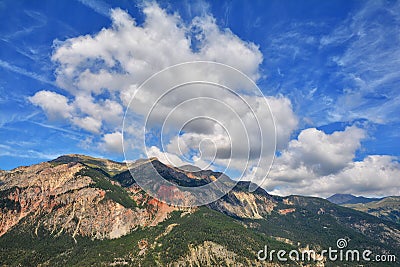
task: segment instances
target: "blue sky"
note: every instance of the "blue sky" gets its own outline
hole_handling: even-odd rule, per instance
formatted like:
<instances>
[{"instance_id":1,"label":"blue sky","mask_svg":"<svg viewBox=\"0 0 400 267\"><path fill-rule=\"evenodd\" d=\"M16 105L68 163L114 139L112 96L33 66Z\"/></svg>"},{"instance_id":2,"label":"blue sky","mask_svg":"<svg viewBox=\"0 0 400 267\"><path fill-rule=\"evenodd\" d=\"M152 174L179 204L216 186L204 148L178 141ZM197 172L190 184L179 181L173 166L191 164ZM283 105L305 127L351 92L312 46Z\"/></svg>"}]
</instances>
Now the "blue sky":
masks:
<instances>
[{"instance_id":1,"label":"blue sky","mask_svg":"<svg viewBox=\"0 0 400 267\"><path fill-rule=\"evenodd\" d=\"M400 93L400 5L398 1L285 1L161 1L154 4L170 17L179 16L178 24L191 25L195 17L212 17L221 34L246 45L250 43L255 44L254 58L263 57L259 64L248 61L257 68L257 84L266 96L290 101L291 114L297 123L290 125L289 138L281 144L278 155L283 155L276 164L300 165L320 182L327 185L340 184L336 179L345 179L350 172L358 173L357 165L374 162L374 169L390 168L392 173L381 173L382 177L399 174L400 138ZM143 11L149 3L129 1L6 1L0 3L0 169L9 169L52 159L63 154L78 153L104 157L122 161L124 157L113 144L120 125L120 103L122 109L127 108L113 94L112 90L92 94L92 102L105 106L108 98L116 102L117 116L114 122L107 122L106 116L95 118L103 121L101 125L85 119L87 114L80 108L79 113L75 113L79 91L85 88L66 84L71 80L60 81L66 77L66 68L60 67L70 56L61 53L63 47L76 41L76 37L96 36L104 29L115 30L112 25L117 19L110 10L119 10L136 21L136 27L145 27L146 16ZM333 136L335 132L347 134L352 128L363 132L351 132L350 143L344 150L350 147L348 161L342 164L331 158L324 162L315 162L305 154L307 150L307 134L317 134L327 147L326 154L330 153L330 147L339 145ZM264 186L277 194L302 193L307 189L307 179L294 167L283 175L301 183L301 190L297 191L276 172L275 181ZM355 182L353 193L372 195L398 194L399 188L389 179L385 188L373 184L367 189ZM72 110L69 115L60 115L54 107L49 109L45 101L46 97L53 97ZM192 38L191 50L195 55L204 43L198 43ZM320 191L312 189L310 194L323 195L331 193L328 189ZM87 61L90 70L103 68L95 62ZM333 151L336 156L347 158L339 151ZM35 95L39 92L51 92L56 94L50 94ZM296 158L299 154L310 161ZM179 57L170 62L179 63ZM73 116L80 116L80 120L75 120ZM172 41L169 48L175 49ZM147 61L145 54L141 60ZM372 177L376 173L366 173Z\"/></svg>"}]
</instances>

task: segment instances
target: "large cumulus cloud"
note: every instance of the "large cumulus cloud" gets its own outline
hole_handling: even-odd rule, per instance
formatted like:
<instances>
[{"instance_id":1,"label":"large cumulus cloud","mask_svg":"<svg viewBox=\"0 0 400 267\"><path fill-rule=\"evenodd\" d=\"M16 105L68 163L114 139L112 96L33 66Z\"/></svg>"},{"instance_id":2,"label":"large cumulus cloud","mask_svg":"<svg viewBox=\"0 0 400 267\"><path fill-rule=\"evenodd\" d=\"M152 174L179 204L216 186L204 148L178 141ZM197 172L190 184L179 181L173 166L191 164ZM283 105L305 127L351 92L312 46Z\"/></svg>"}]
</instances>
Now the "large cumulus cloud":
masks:
<instances>
[{"instance_id":1,"label":"large cumulus cloud","mask_svg":"<svg viewBox=\"0 0 400 267\"><path fill-rule=\"evenodd\" d=\"M43 108L50 119L55 116L65 118L75 127L100 135L103 143L99 147L111 151L121 151L115 147L115 137L119 136L123 113L133 94L137 92L139 85L156 72L178 63L200 60L207 60L226 64L240 71L255 81L260 77L259 67L263 58L258 46L253 43L242 40L228 29L221 29L211 15L196 17L189 23L184 23L178 14L169 14L155 3L145 5L143 12L146 18L140 26L128 13L120 9L111 10L112 25L108 28L104 28L96 34L80 36L62 41L55 41L55 47L52 59L57 65L55 72L57 85L69 94L61 95L54 92L40 91L30 98L31 102ZM226 105L211 103L206 108L198 102L189 106L182 106L171 120L172 124L177 124L206 110L209 117L217 117L228 128L235 128L229 134L229 138L240 141L242 146L235 155L235 165L238 169L247 158L248 148L242 140L249 137L237 130L238 118L244 120L248 135L256 135L254 120L250 112L267 119L269 110L262 102L268 99L275 116L278 135L278 145L283 148L289 139L290 134L297 126L297 118L293 112L290 101L284 97L269 97L265 99L262 94L244 95L245 101L257 108L250 110L242 103L242 99L229 95L223 90L212 89L208 97L224 101ZM163 90L173 81L182 77L188 81L205 77L213 82L225 84L234 90L248 89L238 75L232 75L232 71L215 71L185 68L174 77L165 77L148 88L142 88L132 105L135 114L145 117L150 106L154 105ZM191 149L197 148L202 139L213 140L212 148L207 146L208 142L203 142L203 157L212 149L217 149L216 154L220 164L226 164L227 155L226 136L221 136L215 123L198 122L187 125L183 138ZM169 111L186 99L201 97L205 94L198 85L168 98L159 104L152 114L154 123L162 123ZM126 129L128 133L132 133L135 140L143 140L143 132ZM171 139L166 147L172 154L175 140ZM257 150L263 140L251 143L253 150ZM264 136L266 141L274 138L272 129L268 129L269 135ZM50 103L56 98L60 104L55 109ZM227 106L234 112L226 112ZM44 93L52 97L43 98Z\"/></svg>"},{"instance_id":2,"label":"large cumulus cloud","mask_svg":"<svg viewBox=\"0 0 400 267\"><path fill-rule=\"evenodd\" d=\"M99 149L116 153L122 153L122 131L121 127L124 111L141 84L153 74L165 68L179 63L198 60L210 60L234 67L255 81L261 77L260 66L264 57L256 44L241 39L228 29L222 29L211 15L204 15L186 23L176 14L170 14L153 3L144 6L143 11L145 18L143 23L139 24L126 12L120 9L111 10L112 25L96 33L54 42L52 59L56 66L55 72L56 84L66 93L62 94L45 90L39 91L28 99L35 105L41 107L49 119L65 120L72 126L91 133L98 137L99 143L91 144ZM362 140L368 136L365 130L356 126L329 134L314 128L303 129L295 139L290 140L292 133L298 126L298 117L293 111L291 101L285 96L275 96L249 95L245 93L242 97L255 108L253 112L261 118L269 117L268 112L260 103L267 100L274 116L277 136L277 147L280 152L270 172L269 179L262 184L267 190L277 194L300 194L325 196L337 192L372 195L399 194L400 165L395 157L371 155L360 160L354 161L356 153L360 148ZM238 99L215 90L210 94L213 98L223 100L226 105L200 105L201 101L187 107L183 103L185 99L201 96L198 89L188 90L160 102L152 117L154 124L163 122L171 109L180 105L176 113L170 117L171 129L206 109L209 115L220 119L227 129L234 129L229 136L219 124L204 120L198 123L187 123L179 135L172 136L165 142L164 151L153 144L147 147L147 156L156 156L165 161L172 160L178 165L184 164L183 158L176 155L182 152L191 153L192 149L200 149L201 154L190 154L200 167L208 166L204 159L199 159L199 155L208 158L216 157L216 164L223 166L231 162L235 168L241 169L248 158L248 145L245 132L238 130L237 115L244 121L250 139L257 135L251 113ZM140 91L131 111L142 117L164 89L156 85ZM228 72L203 72L215 82L227 84L234 90L246 89L239 77ZM125 125L124 134L130 134L132 147L140 147L144 139L140 117L138 122ZM260 179L259 174L268 172L270 166L259 166L246 173L246 178L254 180ZM232 157L229 145L233 140L241 145ZM179 74L188 80L199 74L190 70ZM256 153L261 146L260 142L250 143ZM159 84L166 86L170 82L167 77ZM263 141L268 141L274 136L266 135ZM255 152L253 158L250 154L250 161L258 160ZM142 150L137 156L146 156ZM236 111L230 112L230 107Z\"/></svg>"},{"instance_id":3,"label":"large cumulus cloud","mask_svg":"<svg viewBox=\"0 0 400 267\"><path fill-rule=\"evenodd\" d=\"M360 149L362 140L368 137L366 130L356 126L346 127L343 131L338 131L328 134L320 130L313 128L306 129L300 132L297 139L290 141L288 146L276 160L271 170L269 178L263 185L271 192L279 195L297 194L321 196L326 197L335 193L347 193L359 195L374 196L398 195L400 191L400 165L396 157L385 155L370 155L361 160L355 160L356 151Z\"/></svg>"}]
</instances>

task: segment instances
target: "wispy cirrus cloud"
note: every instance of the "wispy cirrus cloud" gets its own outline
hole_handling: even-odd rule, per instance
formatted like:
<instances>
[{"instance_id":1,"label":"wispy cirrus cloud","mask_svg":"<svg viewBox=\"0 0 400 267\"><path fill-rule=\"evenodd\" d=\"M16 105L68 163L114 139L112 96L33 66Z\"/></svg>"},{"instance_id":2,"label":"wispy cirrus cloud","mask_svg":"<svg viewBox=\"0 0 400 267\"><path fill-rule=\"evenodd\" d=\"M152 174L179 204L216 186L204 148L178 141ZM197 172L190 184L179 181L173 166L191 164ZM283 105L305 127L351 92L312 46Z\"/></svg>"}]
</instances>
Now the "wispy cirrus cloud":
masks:
<instances>
[{"instance_id":1,"label":"wispy cirrus cloud","mask_svg":"<svg viewBox=\"0 0 400 267\"><path fill-rule=\"evenodd\" d=\"M400 80L399 64L400 60L400 4L397 0L392 2L382 1L369 1L356 13L352 14L329 34L321 38L321 49L336 47L345 47L344 52L330 58L331 63L336 64L338 68L336 74L337 78L341 79L345 82L342 89L344 93L337 98L336 106L331 112L331 116L337 120L364 117L374 122L381 123L398 120L397 115L400 111L400 103L398 95L398 87Z\"/></svg>"},{"instance_id":2,"label":"wispy cirrus cloud","mask_svg":"<svg viewBox=\"0 0 400 267\"><path fill-rule=\"evenodd\" d=\"M350 121L361 118L366 119L374 123L388 123L398 120L397 115L400 111L400 105L397 88L400 81L400 74L398 70L400 59L400 2L374 1L362 2L342 20L328 19L321 21L307 21L307 20L279 23L274 28L269 36L264 53L269 59L265 62L268 79L265 86L273 93L282 93L291 99L296 112L304 114L315 125L321 125L337 121Z\"/></svg>"},{"instance_id":3,"label":"wispy cirrus cloud","mask_svg":"<svg viewBox=\"0 0 400 267\"><path fill-rule=\"evenodd\" d=\"M15 150L15 148L11 149L5 150L0 151L0 157L7 156L7 157L24 158L35 158L47 160L51 160L56 158L61 155L59 154L61 153L47 153L35 150L24 150L26 149L19 150ZM4 147L5 146L1 145L0 145L3 149Z\"/></svg>"},{"instance_id":4,"label":"wispy cirrus cloud","mask_svg":"<svg viewBox=\"0 0 400 267\"><path fill-rule=\"evenodd\" d=\"M90 8L99 14L109 18L111 18L111 6L110 6L106 3L102 1L96 0L77 0L81 3L86 6Z\"/></svg>"},{"instance_id":5,"label":"wispy cirrus cloud","mask_svg":"<svg viewBox=\"0 0 400 267\"><path fill-rule=\"evenodd\" d=\"M1 37L1 40L8 41L27 35L40 28L45 26L47 23L47 17L42 13L31 10L24 10L24 12L25 16L31 19L32 21L28 27L23 27L23 28L13 32L5 35Z\"/></svg>"},{"instance_id":6,"label":"wispy cirrus cloud","mask_svg":"<svg viewBox=\"0 0 400 267\"><path fill-rule=\"evenodd\" d=\"M24 76L31 78L40 82L45 83L50 85L54 85L54 82L53 82L49 80L45 77L37 73L29 71L25 69L12 64L6 61L4 61L0 59L0 67Z\"/></svg>"},{"instance_id":7,"label":"wispy cirrus cloud","mask_svg":"<svg viewBox=\"0 0 400 267\"><path fill-rule=\"evenodd\" d=\"M66 133L77 136L83 137L86 135L79 132L74 131L60 127L54 125L42 123L30 120L29 121L29 122L37 125L42 127L54 130Z\"/></svg>"}]
</instances>

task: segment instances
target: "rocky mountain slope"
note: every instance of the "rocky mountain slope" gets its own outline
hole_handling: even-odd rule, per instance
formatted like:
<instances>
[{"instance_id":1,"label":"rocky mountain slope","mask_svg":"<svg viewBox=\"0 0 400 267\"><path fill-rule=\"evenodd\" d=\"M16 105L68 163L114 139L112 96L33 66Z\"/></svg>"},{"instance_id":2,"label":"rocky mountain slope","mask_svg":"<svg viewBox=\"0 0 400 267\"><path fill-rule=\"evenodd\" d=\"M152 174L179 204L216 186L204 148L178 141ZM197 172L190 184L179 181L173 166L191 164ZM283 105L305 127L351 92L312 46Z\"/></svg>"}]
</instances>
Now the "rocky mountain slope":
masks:
<instances>
[{"instance_id":1,"label":"rocky mountain slope","mask_svg":"<svg viewBox=\"0 0 400 267\"><path fill-rule=\"evenodd\" d=\"M369 198L361 196L356 196L349 194L335 194L327 198L327 200L335 204L341 205L348 204L359 204L366 203L374 201L378 201L382 199L378 198Z\"/></svg>"},{"instance_id":2,"label":"rocky mountain slope","mask_svg":"<svg viewBox=\"0 0 400 267\"><path fill-rule=\"evenodd\" d=\"M345 204L344 206L367 213L386 220L392 221L396 223L400 224L400 196L389 196L391 197L386 197L380 200L366 203L352 204Z\"/></svg>"},{"instance_id":3,"label":"rocky mountain slope","mask_svg":"<svg viewBox=\"0 0 400 267\"><path fill-rule=\"evenodd\" d=\"M314 249L318 251L336 246L336 239L348 238L350 248L369 249L377 254L394 253L400 250L400 225L355 210L333 204L326 200L300 196L279 197L270 195L261 188L252 193L248 192L248 182L239 182L230 192L220 199L205 206L193 208L180 208L168 205L151 197L136 184L135 178L140 175L150 179L150 168L154 168L167 180L177 185L199 186L221 178L225 183L234 183L227 176L219 173L189 169L179 169L163 164L156 159L142 160L132 163L132 176L125 164L81 155L66 155L52 161L0 173L0 263L4 266L186 266L337 266L326 259L308 262L291 259L285 262L257 260L257 252L267 246L273 249L297 250ZM387 266L397 266L398 261ZM354 266L358 263L348 263Z\"/></svg>"},{"instance_id":4,"label":"rocky mountain slope","mask_svg":"<svg viewBox=\"0 0 400 267\"><path fill-rule=\"evenodd\" d=\"M161 216L158 211L163 204L154 200L143 207L137 204L142 199L133 200L130 193L140 189L133 188L129 191L123 189L113 181L109 180L103 173L79 162L72 162L65 164L57 164L53 162L18 168L2 176L1 195L2 202L1 207L1 221L0 235L4 234L11 228L25 219L35 227L35 234L40 226L56 236L66 232L74 238L78 235L87 236L94 239L117 238L126 234L138 227L157 223L157 219Z\"/></svg>"}]
</instances>

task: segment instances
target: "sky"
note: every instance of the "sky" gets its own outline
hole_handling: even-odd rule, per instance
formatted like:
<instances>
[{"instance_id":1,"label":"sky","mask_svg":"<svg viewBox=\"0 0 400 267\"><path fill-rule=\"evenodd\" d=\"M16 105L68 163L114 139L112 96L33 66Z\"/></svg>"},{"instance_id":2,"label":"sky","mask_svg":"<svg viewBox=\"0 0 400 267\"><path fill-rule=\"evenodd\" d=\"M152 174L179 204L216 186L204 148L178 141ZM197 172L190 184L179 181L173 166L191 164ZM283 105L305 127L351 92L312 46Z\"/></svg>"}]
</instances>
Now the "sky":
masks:
<instances>
[{"instance_id":1,"label":"sky","mask_svg":"<svg viewBox=\"0 0 400 267\"><path fill-rule=\"evenodd\" d=\"M132 149L128 159L153 156L178 165L188 162L203 167L212 157L215 169L230 167L228 174L235 176L243 170L243 178L256 181L270 193L279 195L300 194L326 197L334 193L348 193L367 196L400 195L400 90L400 1L394 1L200 1L96 1L92 0L70 1L18 1L4 0L0 5L0 169L10 169L53 159L64 154L78 153L124 161L123 150ZM254 112L244 108L239 99L203 85L190 85L163 101L157 102L165 87L173 84L168 75L184 83L196 76L229 85L235 93L246 87L242 95ZM174 65L193 61L211 61L220 64L211 70L202 66L187 65L181 69ZM157 107L151 112L148 136L139 130L154 102ZM157 76L153 86L141 86L147 79L166 68L171 68L167 74ZM218 119L222 125L208 119L185 124L189 119L201 115ZM165 127L165 141L158 134L165 120L170 124ZM245 84L246 77L254 81L256 86ZM200 92L213 100L198 99ZM260 129L254 126L256 116L261 122ZM125 111L129 120L122 129ZM164 115L173 110L175 114L169 118ZM271 131L272 116L276 127ZM184 102L195 97L197 102ZM260 140L257 129L264 134ZM228 70L225 64L238 71ZM246 133L248 142L242 142ZM244 124L244 131L237 127Z\"/></svg>"}]
</instances>

